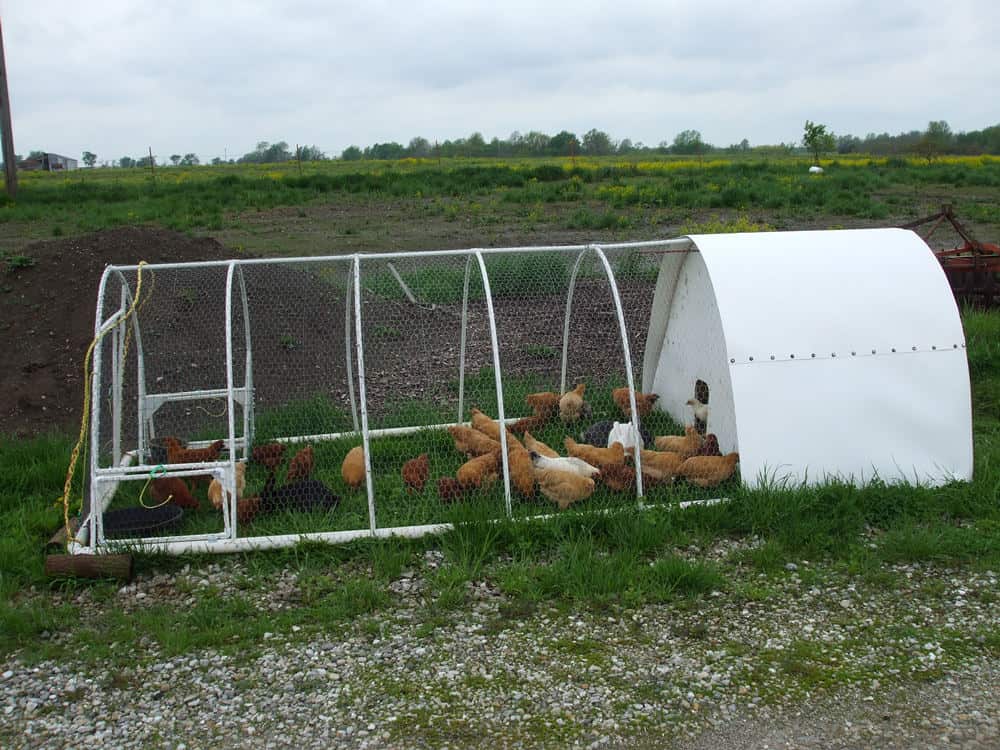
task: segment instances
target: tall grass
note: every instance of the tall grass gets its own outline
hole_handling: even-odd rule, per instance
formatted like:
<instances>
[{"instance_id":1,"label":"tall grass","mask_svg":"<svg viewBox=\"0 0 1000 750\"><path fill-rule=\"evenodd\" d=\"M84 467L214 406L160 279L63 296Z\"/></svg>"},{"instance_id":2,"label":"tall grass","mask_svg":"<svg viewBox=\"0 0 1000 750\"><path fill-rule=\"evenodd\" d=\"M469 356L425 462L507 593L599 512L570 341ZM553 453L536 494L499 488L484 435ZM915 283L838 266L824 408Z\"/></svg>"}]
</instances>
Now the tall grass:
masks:
<instances>
[{"instance_id":1,"label":"tall grass","mask_svg":"<svg viewBox=\"0 0 1000 750\"><path fill-rule=\"evenodd\" d=\"M969 187L1000 187L1000 159L923 164L913 161L857 160L829 162L824 175L808 175L803 160L784 160L687 162L671 160L635 164L614 159L552 162L468 160L384 162L332 162L311 164L303 175L279 165L250 165L162 170L155 180L141 170L83 170L67 175L33 175L23 180L17 203L0 197L0 221L35 222L82 231L127 224L153 223L176 229L221 229L240 212L332 200L336 196L362 196L377 201L437 199L492 195L513 204L588 203L567 220L570 228L611 229L629 225L629 218L619 211L629 207L669 207L693 209L767 209L795 215L821 214L878 220L888 217L892 192L931 185L957 189ZM983 212L982 203L971 202L969 210Z\"/></svg>"}]
</instances>

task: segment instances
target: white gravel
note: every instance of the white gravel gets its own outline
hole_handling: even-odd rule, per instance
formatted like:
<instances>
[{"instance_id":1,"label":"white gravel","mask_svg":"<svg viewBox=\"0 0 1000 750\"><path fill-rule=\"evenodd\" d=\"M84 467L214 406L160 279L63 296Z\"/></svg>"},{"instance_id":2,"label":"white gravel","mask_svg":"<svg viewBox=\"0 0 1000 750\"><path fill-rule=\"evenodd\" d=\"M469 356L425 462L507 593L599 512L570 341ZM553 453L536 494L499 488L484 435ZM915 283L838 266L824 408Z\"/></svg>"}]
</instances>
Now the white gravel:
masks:
<instances>
[{"instance_id":1,"label":"white gravel","mask_svg":"<svg viewBox=\"0 0 1000 750\"><path fill-rule=\"evenodd\" d=\"M1000 748L1000 663L996 573L912 565L886 567L886 578L869 584L840 570L800 560L772 578L728 567L733 589L671 604L602 611L544 605L532 613L511 609L488 578L469 585L465 604L435 620L428 617L427 578L441 562L440 553L428 552L421 564L390 583L390 608L347 625L345 633L323 633L306 621L231 653L200 651L166 659L153 642L138 645L134 660L111 666L32 661L23 653L0 663L0 746L5 748L144 747L552 747L833 748ZM249 595L262 610L294 610L299 594L293 571L268 582L268 588L248 592L238 561L224 560L206 570L144 577L104 604L93 601L88 591L34 594L74 602L85 617L110 606L132 613L159 601L189 607L199 586L210 586L217 596ZM752 540L679 551L697 559L725 559Z\"/></svg>"}]
</instances>

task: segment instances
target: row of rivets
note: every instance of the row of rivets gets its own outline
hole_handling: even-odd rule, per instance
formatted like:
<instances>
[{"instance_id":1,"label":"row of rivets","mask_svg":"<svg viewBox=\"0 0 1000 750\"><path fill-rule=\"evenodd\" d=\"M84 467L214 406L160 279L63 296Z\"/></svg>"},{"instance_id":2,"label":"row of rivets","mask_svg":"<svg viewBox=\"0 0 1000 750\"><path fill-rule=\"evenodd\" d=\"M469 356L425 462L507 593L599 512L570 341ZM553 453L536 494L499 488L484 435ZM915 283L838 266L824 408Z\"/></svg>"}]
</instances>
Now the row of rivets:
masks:
<instances>
[{"instance_id":1,"label":"row of rivets","mask_svg":"<svg viewBox=\"0 0 1000 750\"><path fill-rule=\"evenodd\" d=\"M838 357L836 352L831 352L830 357L834 358ZM936 351L938 346L932 344L931 350ZM752 356L748 356L748 361L753 362L755 358ZM876 355L878 350L872 349L870 354ZM776 359L776 355L770 355L770 360L773 361ZM912 345L911 351L917 352L917 347ZM729 363L735 364L736 360L735 358L731 358ZM953 349L959 349L959 344L953 344ZM892 353L896 353L898 349L894 348L890 348ZM789 359L795 359L795 354L790 354ZM812 353L810 358L815 358L817 357L816 353ZM851 356L856 356L856 351L851 351ZM965 348L965 344L963 343L961 348Z\"/></svg>"}]
</instances>

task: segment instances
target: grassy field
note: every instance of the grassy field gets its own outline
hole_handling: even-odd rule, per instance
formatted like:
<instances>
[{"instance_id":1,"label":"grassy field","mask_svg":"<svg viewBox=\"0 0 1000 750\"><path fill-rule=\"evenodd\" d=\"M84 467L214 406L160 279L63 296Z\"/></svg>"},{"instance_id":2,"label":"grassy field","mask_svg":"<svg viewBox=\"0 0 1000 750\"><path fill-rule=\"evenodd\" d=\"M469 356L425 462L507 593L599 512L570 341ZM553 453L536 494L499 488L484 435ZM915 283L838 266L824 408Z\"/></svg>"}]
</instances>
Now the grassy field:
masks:
<instances>
[{"instance_id":1,"label":"grassy field","mask_svg":"<svg viewBox=\"0 0 1000 750\"><path fill-rule=\"evenodd\" d=\"M26 173L16 202L0 200L0 248L13 252L27 241L124 225L151 223L182 231L209 232L234 248L275 254L329 252L363 246L365 241L404 249L453 244L455 239L494 245L512 232L561 232L646 237L681 227L693 217L747 213L777 227L887 225L935 212L942 202L954 202L959 215L974 227L1000 227L1000 159L993 157L954 157L935 160L851 158L824 162L825 175L808 175L806 160L663 160L630 162L610 157L597 160L403 160L396 162L320 162L301 165L234 165L188 168L162 168L153 173L138 169L79 170L68 174ZM407 226L415 224L425 227L417 236Z\"/></svg>"},{"instance_id":2,"label":"grassy field","mask_svg":"<svg viewBox=\"0 0 1000 750\"><path fill-rule=\"evenodd\" d=\"M191 608L160 606L132 616L114 605L115 583L48 581L42 574L43 544L61 521L60 495L70 443L69 435L52 435L29 440L0 439L0 652L20 651L23 658L134 659L150 642L169 655L204 647L231 648L234 636L257 638L266 632L338 630L391 607L388 585L432 548L444 552L444 562L431 578L424 615L430 631L467 600L467 582L487 578L504 593L512 617L546 602L560 607L625 608L665 602L689 602L714 590L751 600L790 562L806 558L889 587L885 566L898 560L998 569L1000 552L1000 314L968 311L963 314L973 388L975 480L935 489L878 485L860 489L844 485L748 491L732 486L728 504L676 513L663 508L605 515L568 513L545 525L520 519L490 523L496 508L474 503L448 511L461 527L439 538L355 544L333 548L312 545L239 557L246 596L220 598L210 589L193 590ZM156 180L136 169L25 176L19 200L0 204L0 249L14 258L28 241L126 224L149 223L216 236L234 249L287 253L469 245L521 238L656 237L688 227L749 226L785 228L879 225L931 212L946 201L992 242L1000 225L1000 159L917 161L861 159L826 163L826 175L810 178L804 162L704 161L418 162L296 165L158 170ZM743 556L720 564L682 559L675 551L693 541L755 536L764 541ZM255 609L248 593L267 588L281 571L295 571L305 596L298 606L277 611ZM204 558L146 558L139 558L139 571L167 573L211 564ZM85 590L89 599L109 605L86 613L74 597ZM351 522L364 520L361 503L349 508ZM379 491L402 493L398 484Z\"/></svg>"},{"instance_id":3,"label":"grassy field","mask_svg":"<svg viewBox=\"0 0 1000 750\"><path fill-rule=\"evenodd\" d=\"M671 513L668 503L641 513L628 510L609 515L570 512L547 524L518 519L495 523L497 504L486 499L452 509L443 517L461 523L458 529L439 538L354 544L333 548L306 544L283 551L242 556L248 572L247 589L266 588L277 571L290 569L320 587L302 607L278 612L249 611L245 602L215 599L210 592L195 592L198 604L192 609L159 608L133 620L112 607L81 624L78 608L64 598L39 595L47 589L91 590L94 596L110 598L118 588L112 583L47 581L42 574L43 543L61 521L57 503L70 441L63 435L25 441L3 440L0 454L0 651L29 648L24 657L68 656L84 646L87 660L108 657L111 642L155 642L172 654L203 646L226 647L235 631L248 634L287 630L292 626L324 629L350 626L357 617L390 606L386 586L428 549L442 549L445 562L433 578L426 612L429 624L466 601L466 582L487 577L512 601L511 607L533 608L541 601L588 607L632 607L696 597L717 589L752 597L746 586L760 586L736 571L746 567L765 576L783 574L786 563L809 558L872 580L882 580L885 564L907 560L997 569L1000 554L1000 314L969 311L964 316L973 384L976 463L974 481L935 489L876 485L861 489L839 484L797 489L778 488L750 491L731 486L732 503ZM672 551L699 539L758 536L764 541L731 566L682 560ZM184 565L208 566L209 559L144 557L139 558L139 570L173 571ZM379 493L404 493L400 487L379 486ZM363 503L359 502L356 521L364 522Z\"/></svg>"}]
</instances>

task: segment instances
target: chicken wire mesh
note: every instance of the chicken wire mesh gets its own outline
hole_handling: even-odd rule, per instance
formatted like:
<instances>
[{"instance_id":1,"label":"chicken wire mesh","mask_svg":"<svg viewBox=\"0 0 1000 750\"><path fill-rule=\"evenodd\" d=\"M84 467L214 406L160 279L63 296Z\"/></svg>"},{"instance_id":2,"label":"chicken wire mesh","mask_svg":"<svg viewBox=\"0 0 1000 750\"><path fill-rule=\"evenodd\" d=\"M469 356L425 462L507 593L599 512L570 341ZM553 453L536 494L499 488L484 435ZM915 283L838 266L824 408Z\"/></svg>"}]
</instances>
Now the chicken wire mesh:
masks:
<instances>
[{"instance_id":1,"label":"chicken wire mesh","mask_svg":"<svg viewBox=\"0 0 1000 750\"><path fill-rule=\"evenodd\" d=\"M102 294L102 322L121 318L100 342L101 364L95 365L97 458L92 462L95 497L104 498L113 487L109 511L164 502L184 506L184 517L144 535L189 540L268 539L318 533L411 529L448 522L471 505L493 517L535 515L566 507L597 508L634 505L640 493L650 502L713 494L663 481L654 453L628 456L608 433L627 434L630 371L636 386L659 263L654 247L574 247L416 253L145 267L142 294L128 317L138 271L109 270ZM655 408L655 395L635 393L644 439L639 451L654 449L653 435L683 436L683 427ZM648 457L651 465L637 479L634 465Z\"/></svg>"}]
</instances>

